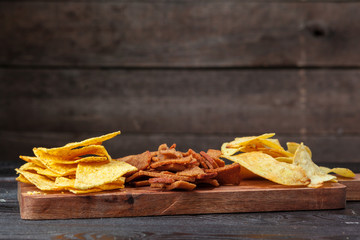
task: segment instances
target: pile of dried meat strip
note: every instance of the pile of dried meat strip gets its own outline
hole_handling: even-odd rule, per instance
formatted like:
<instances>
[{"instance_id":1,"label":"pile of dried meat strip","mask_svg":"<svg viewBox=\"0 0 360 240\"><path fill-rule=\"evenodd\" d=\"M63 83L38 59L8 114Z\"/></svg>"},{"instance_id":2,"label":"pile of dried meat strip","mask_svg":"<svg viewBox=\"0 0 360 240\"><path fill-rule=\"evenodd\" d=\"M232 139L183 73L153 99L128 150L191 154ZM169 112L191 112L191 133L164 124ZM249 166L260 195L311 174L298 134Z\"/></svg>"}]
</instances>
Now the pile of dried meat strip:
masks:
<instances>
[{"instance_id":1,"label":"pile of dried meat strip","mask_svg":"<svg viewBox=\"0 0 360 240\"><path fill-rule=\"evenodd\" d=\"M220 159L221 151L209 149L206 153L202 151L198 153L190 149L186 152L175 151L176 145L174 144L169 148L165 143L159 146L158 151L151 152L147 151L141 154L136 155L132 155L117 159L117 160L126 162L138 168L139 170L126 178L127 183L137 187L142 186L147 186L167 190L179 189L192 190L198 186L203 185L217 186L222 185L238 185L240 182L240 165L236 163L226 166L224 161Z\"/></svg>"}]
</instances>

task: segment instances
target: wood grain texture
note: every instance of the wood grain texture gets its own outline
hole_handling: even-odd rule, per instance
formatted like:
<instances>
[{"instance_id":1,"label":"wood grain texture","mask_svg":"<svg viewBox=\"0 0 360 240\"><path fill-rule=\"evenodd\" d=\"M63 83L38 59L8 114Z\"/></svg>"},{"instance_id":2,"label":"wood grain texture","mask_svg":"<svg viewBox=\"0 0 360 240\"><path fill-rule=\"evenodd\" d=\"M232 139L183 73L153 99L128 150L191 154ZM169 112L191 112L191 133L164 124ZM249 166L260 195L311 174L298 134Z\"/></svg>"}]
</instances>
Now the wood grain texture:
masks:
<instances>
[{"instance_id":1,"label":"wood grain texture","mask_svg":"<svg viewBox=\"0 0 360 240\"><path fill-rule=\"evenodd\" d=\"M237 134L259 132L275 132L279 134L312 135L324 135L359 134L360 108L360 70L199 70L82 70L0 69L0 127L9 131L65 131L77 133L99 131L107 132L116 129L121 129L129 133L152 133Z\"/></svg>"},{"instance_id":2,"label":"wood grain texture","mask_svg":"<svg viewBox=\"0 0 360 240\"><path fill-rule=\"evenodd\" d=\"M38 191L34 186L19 183L19 196L20 212L22 219L54 219L87 218L121 217L134 216L172 215L187 214L222 213L241 212L258 212L300 210L333 209L345 208L346 195L345 186L337 183L328 183L319 189L286 187L263 180L250 180L242 182L239 186L221 186L216 188L202 189L190 191L164 191L154 190L149 187L133 188L128 188L118 191L111 191L78 195L67 193L28 194L29 192Z\"/></svg>"},{"instance_id":3,"label":"wood grain texture","mask_svg":"<svg viewBox=\"0 0 360 240\"><path fill-rule=\"evenodd\" d=\"M360 5L359 1L350 1L339 3L335 1L317 2L285 1L256 2L231 0L219 1L199 1L180 0L176 1L64 1L0 1L0 19L2 23L0 30L0 65L13 66L91 66L172 67L222 67L253 66L359 66L360 58L358 43L360 39L359 13Z\"/></svg>"},{"instance_id":4,"label":"wood grain texture","mask_svg":"<svg viewBox=\"0 0 360 240\"><path fill-rule=\"evenodd\" d=\"M347 201L360 201L360 175L358 172L354 178L343 178L339 177L339 182L347 187L346 190L346 197Z\"/></svg>"},{"instance_id":5,"label":"wood grain texture","mask_svg":"<svg viewBox=\"0 0 360 240\"><path fill-rule=\"evenodd\" d=\"M55 220L27 221L21 220L17 198L17 184L14 178L8 178L0 177L0 224L0 234L3 239L117 239L126 239L130 238L139 239L234 239L272 239L276 238L285 239L341 239L345 238L358 239L360 210L360 201L346 202L346 208L335 210L318 210L251 213L204 214L200 215L174 215L170 216L106 218Z\"/></svg>"}]
</instances>

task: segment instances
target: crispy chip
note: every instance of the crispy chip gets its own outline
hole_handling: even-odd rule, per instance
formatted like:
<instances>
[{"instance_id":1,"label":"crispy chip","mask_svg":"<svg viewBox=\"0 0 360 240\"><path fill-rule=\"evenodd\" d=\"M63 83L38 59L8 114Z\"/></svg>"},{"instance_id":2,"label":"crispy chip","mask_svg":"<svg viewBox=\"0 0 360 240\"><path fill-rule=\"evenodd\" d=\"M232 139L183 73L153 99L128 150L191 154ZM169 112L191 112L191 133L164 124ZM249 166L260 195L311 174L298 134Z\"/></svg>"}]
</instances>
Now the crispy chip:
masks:
<instances>
[{"instance_id":1,"label":"crispy chip","mask_svg":"<svg viewBox=\"0 0 360 240\"><path fill-rule=\"evenodd\" d=\"M27 180L33 184L38 188L41 190L46 191L56 191L63 190L64 188L56 186L55 182L48 178L44 176L34 173L32 173L28 171L17 169L16 170L17 172L22 174Z\"/></svg>"},{"instance_id":2,"label":"crispy chip","mask_svg":"<svg viewBox=\"0 0 360 240\"><path fill-rule=\"evenodd\" d=\"M37 172L39 174L44 175L48 177L56 177L60 176L60 175L54 172L49 169L45 168L43 168L31 162L27 162L29 163L26 163L20 167L20 170L25 170L32 171L30 170Z\"/></svg>"},{"instance_id":3,"label":"crispy chip","mask_svg":"<svg viewBox=\"0 0 360 240\"><path fill-rule=\"evenodd\" d=\"M137 170L137 168L125 162L112 160L108 163L104 164L100 163L79 163L77 169L76 173L75 188L77 189L84 190L101 186L102 185L113 182L120 178L122 176L127 173L133 172Z\"/></svg>"},{"instance_id":4,"label":"crispy chip","mask_svg":"<svg viewBox=\"0 0 360 240\"><path fill-rule=\"evenodd\" d=\"M53 155L66 155L69 150L75 149L81 147L100 144L105 141L110 139L120 134L120 130L116 132L110 133L102 136L91 138L85 140L80 142L69 143L62 147L47 149L46 153Z\"/></svg>"},{"instance_id":5,"label":"crispy chip","mask_svg":"<svg viewBox=\"0 0 360 240\"><path fill-rule=\"evenodd\" d=\"M291 142L287 142L287 149L288 147L287 151L293 154L295 154L296 151L300 145L299 143ZM305 145L304 146L305 148L308 153L309 153L310 157L312 157L312 153L310 149L310 148Z\"/></svg>"},{"instance_id":6,"label":"crispy chip","mask_svg":"<svg viewBox=\"0 0 360 240\"><path fill-rule=\"evenodd\" d=\"M303 144L302 142L295 152L293 164L297 166L300 166L305 172L307 176L311 181L311 183L307 186L315 188L323 186L323 182L331 181L332 180L336 180L336 177L325 173L313 162L310 155Z\"/></svg>"},{"instance_id":7,"label":"crispy chip","mask_svg":"<svg viewBox=\"0 0 360 240\"><path fill-rule=\"evenodd\" d=\"M355 177L355 173L350 170L351 169L343 168L332 168L332 169L325 167L320 167L322 166L318 167L325 173L334 173L340 176L349 178L353 178Z\"/></svg>"},{"instance_id":8,"label":"crispy chip","mask_svg":"<svg viewBox=\"0 0 360 240\"><path fill-rule=\"evenodd\" d=\"M238 148L242 146L248 145L250 143L255 140L261 139L265 139L273 137L276 134L274 133L266 133L268 134L264 134L257 136L252 136L237 138L235 138L235 140L227 144L227 148Z\"/></svg>"},{"instance_id":9,"label":"crispy chip","mask_svg":"<svg viewBox=\"0 0 360 240\"><path fill-rule=\"evenodd\" d=\"M66 162L66 160L73 160L73 159L87 155L92 155L100 157L105 157L110 160L111 158L109 154L107 152L104 146L100 145L90 145L86 146L73 149L61 149L61 148L55 151L53 149L41 148L34 148L33 150L36 156L40 157L38 158L53 156L54 161L61 162Z\"/></svg>"},{"instance_id":10,"label":"crispy chip","mask_svg":"<svg viewBox=\"0 0 360 240\"><path fill-rule=\"evenodd\" d=\"M286 163L277 161L269 155L259 152L250 152L232 156L224 156L230 160L239 163L243 167L256 174L257 175L277 183L285 185L292 185L297 186L306 185L310 182L304 171L301 167Z\"/></svg>"}]
</instances>

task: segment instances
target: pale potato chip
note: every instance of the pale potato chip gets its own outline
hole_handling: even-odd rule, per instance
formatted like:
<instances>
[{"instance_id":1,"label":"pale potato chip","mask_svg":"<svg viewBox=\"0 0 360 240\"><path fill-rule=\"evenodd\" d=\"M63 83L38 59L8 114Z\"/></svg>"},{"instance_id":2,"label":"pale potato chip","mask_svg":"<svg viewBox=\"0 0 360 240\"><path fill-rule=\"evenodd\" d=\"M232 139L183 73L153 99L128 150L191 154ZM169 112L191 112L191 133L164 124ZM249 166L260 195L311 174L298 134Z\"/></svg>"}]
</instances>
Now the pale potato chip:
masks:
<instances>
[{"instance_id":1,"label":"pale potato chip","mask_svg":"<svg viewBox=\"0 0 360 240\"><path fill-rule=\"evenodd\" d=\"M276 157L275 159L280 162L293 163L293 158L291 157Z\"/></svg>"},{"instance_id":2,"label":"pale potato chip","mask_svg":"<svg viewBox=\"0 0 360 240\"><path fill-rule=\"evenodd\" d=\"M125 162L113 160L108 163L103 164L99 163L79 163L77 169L76 173L75 188L77 189L84 190L92 188L98 187L105 184L110 183L115 181L125 174L131 172L137 171L137 168Z\"/></svg>"},{"instance_id":3,"label":"pale potato chip","mask_svg":"<svg viewBox=\"0 0 360 240\"><path fill-rule=\"evenodd\" d=\"M293 154L295 154L296 151L300 145L299 143L291 142L287 142L287 149L288 147L287 151ZM312 157L312 153L309 147L305 145L304 146L305 148L308 153L309 153L310 157Z\"/></svg>"},{"instance_id":4,"label":"pale potato chip","mask_svg":"<svg viewBox=\"0 0 360 240\"><path fill-rule=\"evenodd\" d=\"M224 155L231 156L240 151L238 150L240 149L234 148L228 148L226 147L228 143L226 142L227 143L223 143L221 147L221 153Z\"/></svg>"},{"instance_id":5,"label":"pale potato chip","mask_svg":"<svg viewBox=\"0 0 360 240\"><path fill-rule=\"evenodd\" d=\"M311 181L311 183L307 186L315 188L320 187L322 186L324 182L336 180L336 177L325 173L313 162L310 155L306 149L303 143L301 143L299 147L297 149L294 156L293 164L300 167L305 171L306 175Z\"/></svg>"},{"instance_id":6,"label":"pale potato chip","mask_svg":"<svg viewBox=\"0 0 360 240\"><path fill-rule=\"evenodd\" d=\"M282 162L279 162L269 155L259 152L250 152L231 156L224 156L230 160L239 163L243 167L255 174L262 177L279 184L285 185L300 186L307 185L309 182L309 180L302 168L294 165Z\"/></svg>"},{"instance_id":7,"label":"pale potato chip","mask_svg":"<svg viewBox=\"0 0 360 240\"><path fill-rule=\"evenodd\" d=\"M55 182L48 178L44 176L34 173L32 173L28 171L17 169L16 170L17 172L22 174L27 180L33 184L38 188L41 190L46 191L57 191L65 189L55 185Z\"/></svg>"},{"instance_id":8,"label":"pale potato chip","mask_svg":"<svg viewBox=\"0 0 360 240\"><path fill-rule=\"evenodd\" d=\"M235 138L235 140L227 144L227 148L238 148L242 146L244 146L255 140L260 139L265 139L273 137L276 134L274 133L266 133L268 134L264 134L257 136L252 136L237 138Z\"/></svg>"},{"instance_id":9,"label":"pale potato chip","mask_svg":"<svg viewBox=\"0 0 360 240\"><path fill-rule=\"evenodd\" d=\"M353 173L350 169L344 168L332 168L332 169L325 167L320 167L321 170L325 173L334 173L340 176L350 178L354 178L356 176L354 172Z\"/></svg>"}]
</instances>

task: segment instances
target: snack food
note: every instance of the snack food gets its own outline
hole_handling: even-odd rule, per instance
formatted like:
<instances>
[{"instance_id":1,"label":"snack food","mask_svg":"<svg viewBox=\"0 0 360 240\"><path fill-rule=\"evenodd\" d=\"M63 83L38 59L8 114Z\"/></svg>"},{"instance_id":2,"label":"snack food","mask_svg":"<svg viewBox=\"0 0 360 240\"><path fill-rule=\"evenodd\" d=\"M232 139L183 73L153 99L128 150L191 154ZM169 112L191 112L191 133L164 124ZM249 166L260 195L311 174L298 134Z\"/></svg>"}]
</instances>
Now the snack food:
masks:
<instances>
[{"instance_id":1,"label":"snack food","mask_svg":"<svg viewBox=\"0 0 360 240\"><path fill-rule=\"evenodd\" d=\"M209 149L206 154L204 151L197 153L191 149L186 152L181 152L176 150L176 143L169 147L165 143L159 146L157 151L151 152L148 151L141 154L128 156L116 160L127 162L136 166L139 170L125 179L127 183L134 186L151 186L149 187L170 190L177 189L188 190L192 190L200 185L217 186L221 184L225 185L238 185L240 182L240 165L236 163L226 166L223 160L219 159L221 152L218 150Z\"/></svg>"},{"instance_id":2,"label":"snack food","mask_svg":"<svg viewBox=\"0 0 360 240\"><path fill-rule=\"evenodd\" d=\"M222 157L223 157L240 164L242 168L243 178L250 177L259 176L284 185L304 185L315 188L322 186L324 182L331 181L337 181L336 176L328 174L332 172L345 177L354 177L355 175L350 169L340 168L329 169L324 167L317 166L312 160L312 153L310 149L302 143L288 142L286 151L277 139L273 139L274 133L269 133L255 136L236 138L231 142L224 142L221 147Z\"/></svg>"},{"instance_id":3,"label":"snack food","mask_svg":"<svg viewBox=\"0 0 360 240\"><path fill-rule=\"evenodd\" d=\"M17 180L26 183L31 183L41 190L46 191L69 191L77 194L84 193L123 188L125 183L124 174L131 173L137 171L137 168L127 163L114 160L109 155L104 146L101 145L103 141L110 140L121 132L116 132L85 140L80 142L70 143L62 147L52 148L34 148L33 151L36 157L26 156L19 157L27 162L15 171L20 174Z\"/></svg>"}]
</instances>

